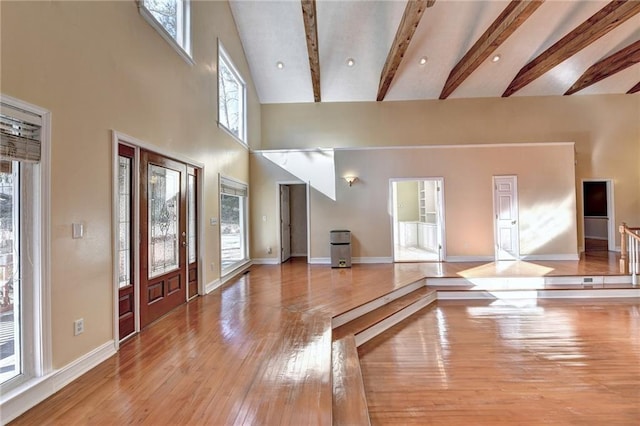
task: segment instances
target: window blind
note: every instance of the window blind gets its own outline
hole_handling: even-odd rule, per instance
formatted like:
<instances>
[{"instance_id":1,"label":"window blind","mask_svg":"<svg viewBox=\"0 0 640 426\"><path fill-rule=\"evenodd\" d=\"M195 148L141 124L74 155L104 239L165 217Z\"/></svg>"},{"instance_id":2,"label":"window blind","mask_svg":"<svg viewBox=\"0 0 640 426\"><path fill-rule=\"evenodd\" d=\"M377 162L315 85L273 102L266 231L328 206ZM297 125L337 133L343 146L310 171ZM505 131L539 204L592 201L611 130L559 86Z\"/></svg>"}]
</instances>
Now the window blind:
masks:
<instances>
[{"instance_id":1,"label":"window blind","mask_svg":"<svg viewBox=\"0 0 640 426\"><path fill-rule=\"evenodd\" d=\"M220 188L221 194L233 195L236 196L242 196L247 197L248 193L247 185L228 179L221 177L220 185L221 189Z\"/></svg>"},{"instance_id":2,"label":"window blind","mask_svg":"<svg viewBox=\"0 0 640 426\"><path fill-rule=\"evenodd\" d=\"M41 118L36 115L1 104L0 117L0 156L1 160L32 162L39 162L41 157Z\"/></svg>"}]
</instances>

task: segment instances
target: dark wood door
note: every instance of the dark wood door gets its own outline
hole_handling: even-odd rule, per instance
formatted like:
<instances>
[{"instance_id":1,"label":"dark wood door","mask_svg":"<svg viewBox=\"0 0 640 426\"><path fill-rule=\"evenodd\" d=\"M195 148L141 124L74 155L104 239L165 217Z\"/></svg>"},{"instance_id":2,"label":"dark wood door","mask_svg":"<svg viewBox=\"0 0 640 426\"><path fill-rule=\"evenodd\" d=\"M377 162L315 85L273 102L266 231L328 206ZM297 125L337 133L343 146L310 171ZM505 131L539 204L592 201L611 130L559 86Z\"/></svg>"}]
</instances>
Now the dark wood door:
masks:
<instances>
[{"instance_id":1,"label":"dark wood door","mask_svg":"<svg viewBox=\"0 0 640 426\"><path fill-rule=\"evenodd\" d=\"M167 313L187 300L187 220L186 196L187 176L185 164L175 161L154 153L141 150L140 173L140 225L141 230L140 249L140 324L142 328Z\"/></svg>"},{"instance_id":2,"label":"dark wood door","mask_svg":"<svg viewBox=\"0 0 640 426\"><path fill-rule=\"evenodd\" d=\"M187 233L188 239L187 244L188 250L187 254L188 270L188 298L190 299L198 295L198 257L199 248L197 243L198 223L198 202L197 198L198 180L198 174L199 170L189 165L187 168L188 177L187 196L187 203L188 220Z\"/></svg>"},{"instance_id":3,"label":"dark wood door","mask_svg":"<svg viewBox=\"0 0 640 426\"><path fill-rule=\"evenodd\" d=\"M119 326L119 339L123 339L135 332L135 302L134 291L135 281L134 266L133 209L134 192L133 177L135 151L132 147L120 144L118 148L119 152L118 167L118 242L119 269L118 286Z\"/></svg>"}]
</instances>

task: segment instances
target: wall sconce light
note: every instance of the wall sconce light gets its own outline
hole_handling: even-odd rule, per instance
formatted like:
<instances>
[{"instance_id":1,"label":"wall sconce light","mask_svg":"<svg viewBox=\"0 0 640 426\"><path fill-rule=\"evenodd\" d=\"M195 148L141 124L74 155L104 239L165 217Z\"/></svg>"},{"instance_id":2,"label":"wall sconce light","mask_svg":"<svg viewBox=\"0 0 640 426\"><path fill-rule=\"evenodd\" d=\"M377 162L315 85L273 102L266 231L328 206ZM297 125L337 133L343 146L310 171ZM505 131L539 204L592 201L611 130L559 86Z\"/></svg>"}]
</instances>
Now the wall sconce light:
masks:
<instances>
[{"instance_id":1,"label":"wall sconce light","mask_svg":"<svg viewBox=\"0 0 640 426\"><path fill-rule=\"evenodd\" d=\"M349 185L350 188L354 182L358 179L356 176L345 176L344 178L345 180Z\"/></svg>"}]
</instances>

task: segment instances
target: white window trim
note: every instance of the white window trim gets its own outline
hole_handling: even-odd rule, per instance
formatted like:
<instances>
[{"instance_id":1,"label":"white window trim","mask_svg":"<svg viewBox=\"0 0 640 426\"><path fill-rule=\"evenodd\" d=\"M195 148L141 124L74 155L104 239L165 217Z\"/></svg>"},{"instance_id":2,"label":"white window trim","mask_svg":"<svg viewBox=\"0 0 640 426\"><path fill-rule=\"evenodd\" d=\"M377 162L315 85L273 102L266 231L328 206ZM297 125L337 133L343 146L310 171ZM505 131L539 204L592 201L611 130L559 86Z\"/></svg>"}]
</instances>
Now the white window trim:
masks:
<instances>
[{"instance_id":1,"label":"white window trim","mask_svg":"<svg viewBox=\"0 0 640 426\"><path fill-rule=\"evenodd\" d=\"M51 113L45 109L5 95L0 95L0 101L4 104L41 116L41 158L34 182L34 195L32 200L34 213L31 225L32 234L26 237L31 239L35 249L33 255L37 257L32 276L33 291L30 295L31 312L24 312L24 320L28 327L24 327L23 344L32 354L32 359L24 360L23 371L23 377L19 378L14 384L9 383L8 391L3 390L0 399L0 405L4 406L7 401L27 391L38 384L42 378L52 372L52 351L50 271L50 210L50 180L51 136Z\"/></svg>"},{"instance_id":2,"label":"white window trim","mask_svg":"<svg viewBox=\"0 0 640 426\"><path fill-rule=\"evenodd\" d=\"M218 40L218 70L217 81L216 81L218 93L217 106L218 127L222 129L244 147L248 148L247 121L248 116L247 105L247 86L245 81L242 77L234 63L219 39ZM225 64L230 70L234 76L241 84L243 88L242 93L242 118L241 135L236 135L225 125L220 121L220 95L219 70L220 66L219 64L221 57L225 62Z\"/></svg>"},{"instance_id":3,"label":"white window trim","mask_svg":"<svg viewBox=\"0 0 640 426\"><path fill-rule=\"evenodd\" d=\"M220 218L220 225L222 218L222 207L221 203L222 189L223 181L228 186L246 189L245 204L242 219L244 223L244 239L243 244L245 249L244 258L229 268L223 269L222 266L222 253L221 249L222 237L221 226L219 227L220 255L220 276L223 278L236 274L241 268L247 265L250 261L249 230L249 204L250 200L249 185L246 183L236 179L220 174L219 175L218 199L219 207L218 217Z\"/></svg>"},{"instance_id":4,"label":"white window trim","mask_svg":"<svg viewBox=\"0 0 640 426\"><path fill-rule=\"evenodd\" d=\"M191 45L190 0L181 0L182 8L177 9L176 25L177 39L172 36L153 15L146 7L143 0L137 0L139 12L144 19L155 29L166 42L170 44L183 59L190 65L196 65L191 53Z\"/></svg>"}]
</instances>

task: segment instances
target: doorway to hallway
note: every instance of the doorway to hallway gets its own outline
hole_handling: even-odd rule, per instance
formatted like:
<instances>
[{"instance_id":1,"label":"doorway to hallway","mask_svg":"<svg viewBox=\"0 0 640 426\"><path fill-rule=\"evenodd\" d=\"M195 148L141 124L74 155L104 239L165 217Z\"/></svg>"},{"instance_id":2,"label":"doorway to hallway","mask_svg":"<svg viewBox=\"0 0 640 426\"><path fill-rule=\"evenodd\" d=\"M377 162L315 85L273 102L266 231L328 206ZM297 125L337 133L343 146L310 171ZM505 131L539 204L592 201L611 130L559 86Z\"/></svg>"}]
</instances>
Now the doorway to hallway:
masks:
<instances>
[{"instance_id":1,"label":"doorway to hallway","mask_svg":"<svg viewBox=\"0 0 640 426\"><path fill-rule=\"evenodd\" d=\"M435 262L444 261L444 209L443 178L427 178L425 179L392 179L391 187L392 220L393 242L393 256L394 262L423 262L428 261Z\"/></svg>"}]
</instances>

